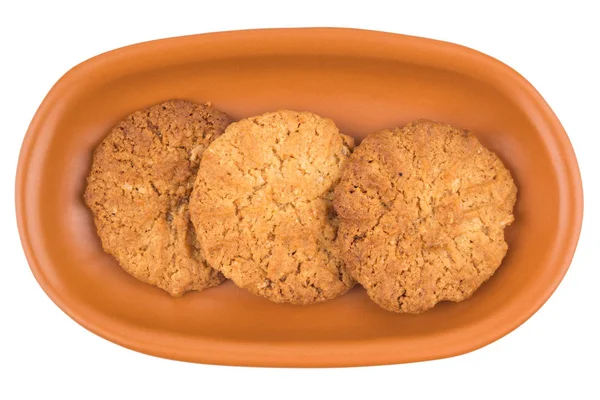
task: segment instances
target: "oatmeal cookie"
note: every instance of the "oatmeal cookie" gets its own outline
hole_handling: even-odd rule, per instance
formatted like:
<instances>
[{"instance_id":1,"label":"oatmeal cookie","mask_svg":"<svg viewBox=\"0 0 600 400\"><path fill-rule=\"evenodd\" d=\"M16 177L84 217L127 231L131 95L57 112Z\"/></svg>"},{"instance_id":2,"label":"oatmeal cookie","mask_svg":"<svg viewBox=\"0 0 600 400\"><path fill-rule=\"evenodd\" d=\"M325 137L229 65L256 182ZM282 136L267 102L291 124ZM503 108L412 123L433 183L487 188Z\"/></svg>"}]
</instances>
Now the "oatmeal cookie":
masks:
<instances>
[{"instance_id":1,"label":"oatmeal cookie","mask_svg":"<svg viewBox=\"0 0 600 400\"><path fill-rule=\"evenodd\" d=\"M131 114L118 124L99 145L94 152L92 166L84 196L86 204L93 212L96 225L104 250L115 257L123 269L139 280L156 286L177 297L190 290L200 290L217 285L224 280L222 275L208 266L202 257L193 227L189 218L188 203L202 154L206 147L221 134L231 121L229 117L207 105L198 105L182 100L172 100Z\"/></svg>"},{"instance_id":2,"label":"oatmeal cookie","mask_svg":"<svg viewBox=\"0 0 600 400\"><path fill-rule=\"evenodd\" d=\"M394 312L420 313L445 300L457 302L467 298L496 271L507 251L507 244L504 239L504 228L512 222L517 190L509 172L497 156L482 146L474 135L464 130L425 120L420 120L393 130L385 130L369 135L351 155L335 193L334 204L340 219L338 239L344 260L352 276L365 287L369 296L383 308Z\"/></svg>"},{"instance_id":3,"label":"oatmeal cookie","mask_svg":"<svg viewBox=\"0 0 600 400\"><path fill-rule=\"evenodd\" d=\"M207 261L237 285L272 301L299 304L308 304L333 298L347 291L355 283L345 269L335 242L338 222L332 204L334 187L340 179L341 170L353 148L353 139L340 133L332 121L308 112L278 111L239 121L229 126L224 134L212 143L204 154L190 202L191 217L197 231Z\"/></svg>"}]
</instances>

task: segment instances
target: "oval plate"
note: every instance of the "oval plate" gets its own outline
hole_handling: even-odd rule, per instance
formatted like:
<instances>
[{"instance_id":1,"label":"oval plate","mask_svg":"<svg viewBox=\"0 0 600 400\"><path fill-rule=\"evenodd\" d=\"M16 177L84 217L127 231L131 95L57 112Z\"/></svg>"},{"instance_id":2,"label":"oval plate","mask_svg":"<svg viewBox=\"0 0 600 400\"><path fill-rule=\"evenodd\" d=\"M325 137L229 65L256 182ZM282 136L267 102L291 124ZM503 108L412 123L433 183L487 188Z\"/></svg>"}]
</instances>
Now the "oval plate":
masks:
<instances>
[{"instance_id":1,"label":"oval plate","mask_svg":"<svg viewBox=\"0 0 600 400\"><path fill-rule=\"evenodd\" d=\"M42 288L63 311L89 330L122 346L161 357L204 363L263 366L351 366L409 362L447 357L471 351L502 337L528 319L547 300L564 276L576 247L582 220L582 187L576 159L569 140L555 115L534 88L520 75L497 60L468 48L438 41L371 31L320 28L238 31L183 37L144 43L108 52L82 63L63 76L46 97L32 121L21 149L16 182L16 209L21 240L32 271ZM232 283L175 299L160 290L136 281L120 269L114 259L103 252L89 211L81 200L94 148L120 119L133 111L172 98L209 102L238 119L281 108L312 111L333 119L342 131L359 139L376 130L397 126L418 118L429 118L472 130L486 146L498 153L512 172L519 188L515 223L506 231L510 249L499 271L470 299L459 304L444 303L421 315L399 315L379 309L360 287L333 301L305 307L275 304L236 288Z\"/></svg>"}]
</instances>

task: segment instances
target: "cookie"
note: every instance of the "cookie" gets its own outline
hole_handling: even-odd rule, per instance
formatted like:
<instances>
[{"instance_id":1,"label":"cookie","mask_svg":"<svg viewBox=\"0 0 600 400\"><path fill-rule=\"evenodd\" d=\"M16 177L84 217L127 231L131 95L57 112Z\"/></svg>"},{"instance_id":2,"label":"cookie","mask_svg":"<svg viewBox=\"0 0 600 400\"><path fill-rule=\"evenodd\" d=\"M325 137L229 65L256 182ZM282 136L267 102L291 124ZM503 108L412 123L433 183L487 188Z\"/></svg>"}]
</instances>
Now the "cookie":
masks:
<instances>
[{"instance_id":1,"label":"cookie","mask_svg":"<svg viewBox=\"0 0 600 400\"><path fill-rule=\"evenodd\" d=\"M188 202L202 154L208 145L223 132L231 121L228 116L208 105L198 105L182 100L172 100L131 114L116 126L94 151L92 166L84 196L86 204L93 212L95 222L104 250L115 257L123 269L139 280L156 286L177 297L190 290L200 290L220 284L225 279L222 275L208 266L202 257L193 227L189 219Z\"/></svg>"},{"instance_id":2,"label":"cookie","mask_svg":"<svg viewBox=\"0 0 600 400\"><path fill-rule=\"evenodd\" d=\"M333 298L347 291L354 283L345 268L335 244L338 221L333 209L333 188L340 179L341 171L353 147L353 140L340 133L332 121L308 112L278 111L239 121L229 126L224 134L212 143L204 154L190 202L191 217L197 231L207 261L237 285L272 301L299 304L308 304Z\"/></svg>"},{"instance_id":3,"label":"cookie","mask_svg":"<svg viewBox=\"0 0 600 400\"><path fill-rule=\"evenodd\" d=\"M365 287L369 296L382 307L391 311L407 313L420 313L445 300L458 302L467 298L496 271L507 251L507 244L504 239L504 228L512 223L517 190L509 172L496 155L482 146L474 135L464 130L425 120L418 120L403 127L370 134L352 154L335 191L334 205L340 218L338 239L344 260L352 276Z\"/></svg>"}]
</instances>

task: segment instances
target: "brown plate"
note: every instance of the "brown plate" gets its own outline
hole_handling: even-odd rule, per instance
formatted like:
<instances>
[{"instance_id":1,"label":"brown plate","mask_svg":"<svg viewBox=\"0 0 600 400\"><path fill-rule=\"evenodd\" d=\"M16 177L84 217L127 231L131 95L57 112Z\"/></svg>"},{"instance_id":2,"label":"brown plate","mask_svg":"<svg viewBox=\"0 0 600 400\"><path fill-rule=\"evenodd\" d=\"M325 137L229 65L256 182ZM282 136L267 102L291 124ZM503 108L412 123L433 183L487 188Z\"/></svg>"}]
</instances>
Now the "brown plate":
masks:
<instances>
[{"instance_id":1,"label":"brown plate","mask_svg":"<svg viewBox=\"0 0 600 400\"><path fill-rule=\"evenodd\" d=\"M501 62L468 48L432 40L378 32L343 29L278 29L215 33L148 42L112 51L84 62L65 74L48 94L31 122L20 153L16 185L16 204L19 229L25 253L36 279L53 301L72 318L91 331L120 345L157 356L203 363L266 366L343 366L399 363L447 357L471 351L502 337L528 319L552 295L568 268L578 240L582 218L582 186L575 155L562 125L539 94L524 78ZM382 310L359 287L333 301L306 307L274 304L236 288L232 283L175 299L160 290L137 281L120 269L114 259L102 251L90 211L84 206L82 195L94 148L118 121L133 111L172 98L211 102L237 119L281 108L308 110L332 118L342 131L358 139L375 130L400 125L417 118L429 118L472 130L486 146L498 153L512 172L519 188L515 223L506 231L510 250L498 272L470 299L459 304L444 303L421 315L400 315Z\"/></svg>"}]
</instances>

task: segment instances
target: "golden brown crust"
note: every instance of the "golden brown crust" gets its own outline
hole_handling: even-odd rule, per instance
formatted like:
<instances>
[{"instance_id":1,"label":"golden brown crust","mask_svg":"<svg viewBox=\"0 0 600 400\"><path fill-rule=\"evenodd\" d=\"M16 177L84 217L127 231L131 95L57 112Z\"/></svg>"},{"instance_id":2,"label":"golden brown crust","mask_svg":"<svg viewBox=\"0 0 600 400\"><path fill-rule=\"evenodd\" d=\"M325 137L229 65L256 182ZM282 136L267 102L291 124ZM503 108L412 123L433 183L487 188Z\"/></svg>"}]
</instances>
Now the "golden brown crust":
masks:
<instances>
[{"instance_id":1,"label":"golden brown crust","mask_svg":"<svg viewBox=\"0 0 600 400\"><path fill-rule=\"evenodd\" d=\"M230 122L229 117L207 105L198 105L182 100L173 100L133 113L118 124L95 150L92 167L84 197L87 205L93 211L96 225L104 250L113 255L124 269L139 280L160 287L174 296L179 296L190 290L200 290L220 284L224 279L222 275L208 266L201 256L193 227L189 220L188 202L202 153L209 143L221 134Z\"/></svg>"},{"instance_id":2,"label":"golden brown crust","mask_svg":"<svg viewBox=\"0 0 600 400\"><path fill-rule=\"evenodd\" d=\"M333 188L339 180L342 168L353 147L352 139L340 133L332 121L307 112L278 111L240 121L229 126L224 134L211 145L204 154L198 174L190 205L191 218L197 230L205 256L211 266L219 270L239 286L275 302L307 304L333 298L347 291L354 283L343 265L334 242L337 232L337 220L332 207Z\"/></svg>"},{"instance_id":3,"label":"golden brown crust","mask_svg":"<svg viewBox=\"0 0 600 400\"><path fill-rule=\"evenodd\" d=\"M496 155L483 147L473 135L466 131L426 120L420 120L393 130L386 130L369 135L351 156L335 191L335 207L340 217L339 242L345 262L352 276L365 287L369 296L383 308L396 312L419 313L431 308L440 301L447 300L457 302L467 298L496 271L507 251L507 245L504 239L504 228L512 222L517 189L508 171Z\"/></svg>"}]
</instances>

